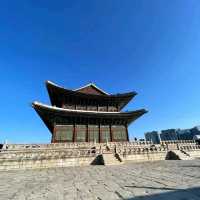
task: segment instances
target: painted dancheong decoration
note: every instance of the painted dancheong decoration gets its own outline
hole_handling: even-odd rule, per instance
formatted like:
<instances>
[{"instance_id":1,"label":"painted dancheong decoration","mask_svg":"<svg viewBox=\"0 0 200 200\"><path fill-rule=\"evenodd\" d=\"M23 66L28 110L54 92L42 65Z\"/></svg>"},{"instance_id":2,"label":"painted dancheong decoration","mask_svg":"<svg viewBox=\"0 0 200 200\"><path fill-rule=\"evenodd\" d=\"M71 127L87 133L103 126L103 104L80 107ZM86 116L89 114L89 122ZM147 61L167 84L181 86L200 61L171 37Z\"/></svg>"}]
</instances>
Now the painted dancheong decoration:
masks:
<instances>
[{"instance_id":1,"label":"painted dancheong decoration","mask_svg":"<svg viewBox=\"0 0 200 200\"><path fill-rule=\"evenodd\" d=\"M123 142L129 141L128 125L147 112L145 109L135 110L136 111L123 112L122 110L137 93L135 92L131 92L119 94L109 94L92 83L75 90L66 89L50 81L46 81L46 85L52 106L33 101L32 106L41 118L52 134L51 143L68 142L95 142L99 143L112 142Z\"/></svg>"}]
</instances>

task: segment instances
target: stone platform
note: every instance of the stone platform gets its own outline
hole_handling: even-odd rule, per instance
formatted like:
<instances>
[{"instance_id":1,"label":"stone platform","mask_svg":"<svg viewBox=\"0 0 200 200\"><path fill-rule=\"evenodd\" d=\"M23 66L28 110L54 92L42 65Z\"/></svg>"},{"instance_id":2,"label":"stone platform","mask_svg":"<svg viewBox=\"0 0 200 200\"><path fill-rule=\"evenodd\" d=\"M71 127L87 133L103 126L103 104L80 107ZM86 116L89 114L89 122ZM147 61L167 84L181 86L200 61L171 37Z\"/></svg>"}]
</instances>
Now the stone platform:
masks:
<instances>
[{"instance_id":1,"label":"stone platform","mask_svg":"<svg viewBox=\"0 0 200 200\"><path fill-rule=\"evenodd\" d=\"M196 160L189 160L185 161L179 160L174 161L170 160L166 161L162 161L134 163L112 166L93 166L75 167L59 168L40 169L1 171L0 174L0 200L72 200L122 200L137 200L141 199L146 200L200 200L200 160Z\"/></svg>"},{"instance_id":2,"label":"stone platform","mask_svg":"<svg viewBox=\"0 0 200 200\"><path fill-rule=\"evenodd\" d=\"M0 149L0 170L26 169L45 168L63 167L78 166L85 166L101 164L108 165L114 165L123 164L131 162L157 161L158 160L171 160L175 159L182 160L191 160L200 158L200 145L198 145L193 141L171 141L155 145L145 142L124 142L96 143L66 143L44 144L26 144L22 145L18 144L8 144L4 145L2 149Z\"/></svg>"}]
</instances>

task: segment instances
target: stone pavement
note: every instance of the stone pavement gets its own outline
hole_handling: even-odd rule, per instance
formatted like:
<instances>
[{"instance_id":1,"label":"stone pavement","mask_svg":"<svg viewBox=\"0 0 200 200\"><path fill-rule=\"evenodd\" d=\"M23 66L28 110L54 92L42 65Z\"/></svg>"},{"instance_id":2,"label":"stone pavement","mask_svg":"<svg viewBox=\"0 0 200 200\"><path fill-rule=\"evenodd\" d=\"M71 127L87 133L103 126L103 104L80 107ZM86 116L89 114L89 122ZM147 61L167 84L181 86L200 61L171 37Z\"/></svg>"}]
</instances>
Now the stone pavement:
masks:
<instances>
[{"instance_id":1,"label":"stone pavement","mask_svg":"<svg viewBox=\"0 0 200 200\"><path fill-rule=\"evenodd\" d=\"M200 160L196 160L182 161L179 160L175 161L163 161L139 163L130 163L122 165L112 166L98 166L76 167L42 169L11 171L0 171L0 200L48 200L77 200L82 199L91 200L95 199L100 200L115 200L120 199L133 200L137 200L141 199L146 200L151 200L155 199L164 200L185 200L189 199L194 200L200 199Z\"/></svg>"}]
</instances>

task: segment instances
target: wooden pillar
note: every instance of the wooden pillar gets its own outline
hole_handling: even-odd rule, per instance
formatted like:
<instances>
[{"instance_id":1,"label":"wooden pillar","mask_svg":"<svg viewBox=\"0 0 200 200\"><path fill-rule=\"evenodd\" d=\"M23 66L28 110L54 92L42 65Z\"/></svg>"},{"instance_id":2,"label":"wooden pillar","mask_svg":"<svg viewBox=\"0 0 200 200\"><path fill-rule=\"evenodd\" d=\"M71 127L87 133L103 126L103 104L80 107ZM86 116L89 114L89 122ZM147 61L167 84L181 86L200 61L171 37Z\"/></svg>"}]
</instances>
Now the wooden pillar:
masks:
<instances>
[{"instance_id":1,"label":"wooden pillar","mask_svg":"<svg viewBox=\"0 0 200 200\"><path fill-rule=\"evenodd\" d=\"M77 106L77 101L75 100L74 107L75 111Z\"/></svg>"},{"instance_id":2,"label":"wooden pillar","mask_svg":"<svg viewBox=\"0 0 200 200\"><path fill-rule=\"evenodd\" d=\"M113 142L112 127L112 125L108 125L110 126L110 141Z\"/></svg>"},{"instance_id":3,"label":"wooden pillar","mask_svg":"<svg viewBox=\"0 0 200 200\"><path fill-rule=\"evenodd\" d=\"M119 104L116 104L117 112L119 112Z\"/></svg>"},{"instance_id":4,"label":"wooden pillar","mask_svg":"<svg viewBox=\"0 0 200 200\"><path fill-rule=\"evenodd\" d=\"M88 133L89 135L88 127L88 123L86 126L86 142L89 142L89 136Z\"/></svg>"},{"instance_id":5,"label":"wooden pillar","mask_svg":"<svg viewBox=\"0 0 200 200\"><path fill-rule=\"evenodd\" d=\"M53 131L51 139L51 143L54 143L54 131Z\"/></svg>"},{"instance_id":6,"label":"wooden pillar","mask_svg":"<svg viewBox=\"0 0 200 200\"><path fill-rule=\"evenodd\" d=\"M74 123L73 128L73 142L76 142L76 128Z\"/></svg>"},{"instance_id":7,"label":"wooden pillar","mask_svg":"<svg viewBox=\"0 0 200 200\"><path fill-rule=\"evenodd\" d=\"M102 142L101 133L100 122L98 126L99 126L99 142L101 143Z\"/></svg>"},{"instance_id":8,"label":"wooden pillar","mask_svg":"<svg viewBox=\"0 0 200 200\"><path fill-rule=\"evenodd\" d=\"M129 140L128 127L127 123L125 126L126 128L127 140L128 142Z\"/></svg>"},{"instance_id":9,"label":"wooden pillar","mask_svg":"<svg viewBox=\"0 0 200 200\"><path fill-rule=\"evenodd\" d=\"M56 125L55 121L53 127L54 125L53 130L51 141L51 143L55 143L56 142L55 138L56 132Z\"/></svg>"}]
</instances>

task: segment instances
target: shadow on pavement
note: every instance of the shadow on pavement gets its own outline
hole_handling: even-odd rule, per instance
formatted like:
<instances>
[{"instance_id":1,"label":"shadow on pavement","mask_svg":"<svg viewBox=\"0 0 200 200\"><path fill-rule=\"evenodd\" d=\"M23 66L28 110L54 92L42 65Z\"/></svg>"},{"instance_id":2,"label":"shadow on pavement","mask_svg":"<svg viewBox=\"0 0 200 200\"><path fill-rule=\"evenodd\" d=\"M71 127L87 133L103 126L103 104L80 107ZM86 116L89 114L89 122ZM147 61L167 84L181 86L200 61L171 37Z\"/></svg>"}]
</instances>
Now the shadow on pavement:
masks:
<instances>
[{"instance_id":1,"label":"shadow on pavement","mask_svg":"<svg viewBox=\"0 0 200 200\"><path fill-rule=\"evenodd\" d=\"M124 200L200 200L200 187L197 187L185 189L180 189L166 188L162 188L146 187L137 187L139 188L155 189L159 189L174 190L172 191L155 194L143 196L132 197L127 199L127 198ZM136 186L132 186L136 188L137 188Z\"/></svg>"}]
</instances>

